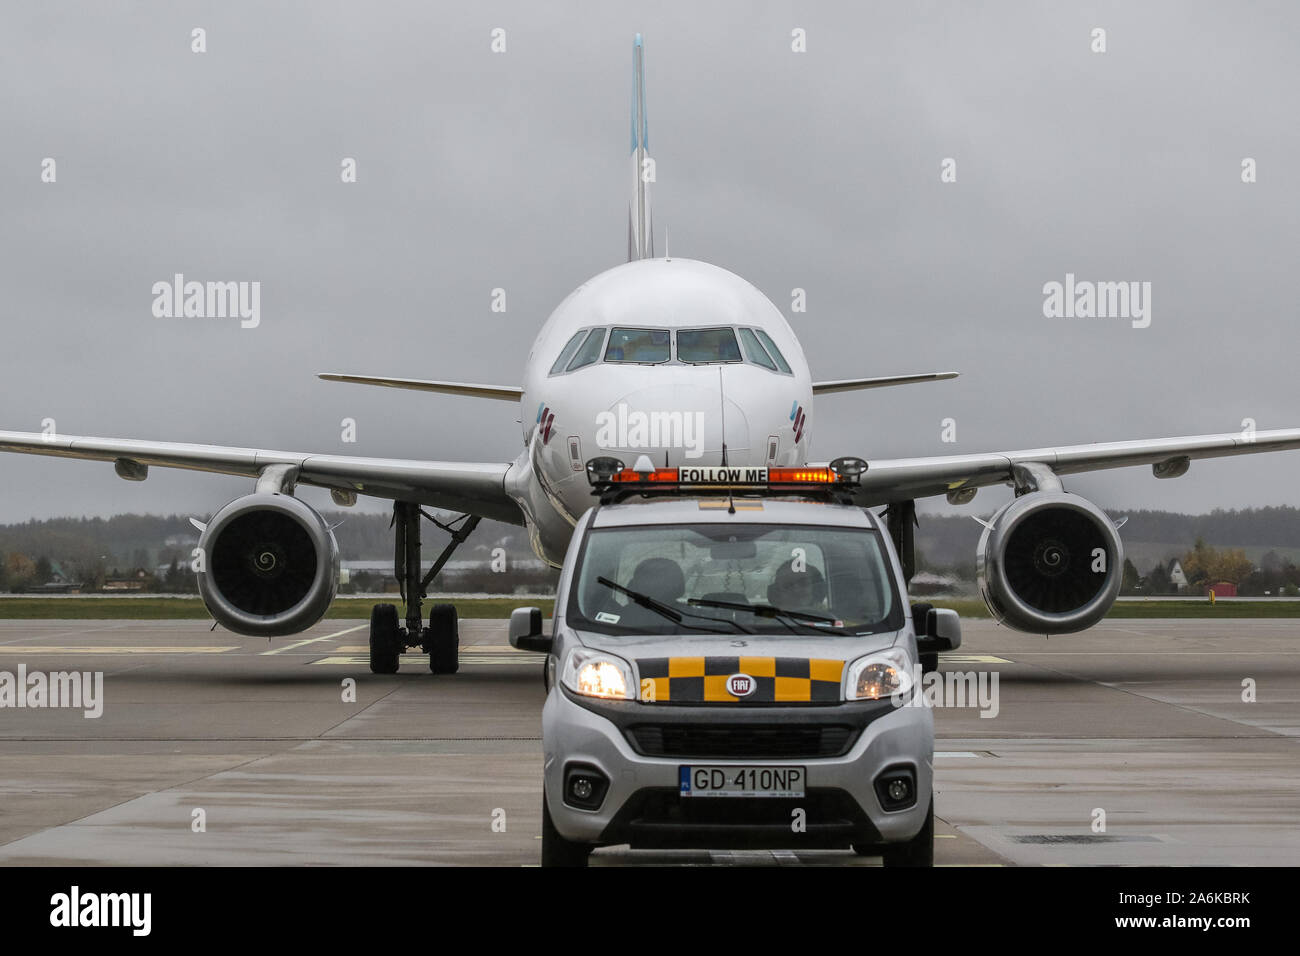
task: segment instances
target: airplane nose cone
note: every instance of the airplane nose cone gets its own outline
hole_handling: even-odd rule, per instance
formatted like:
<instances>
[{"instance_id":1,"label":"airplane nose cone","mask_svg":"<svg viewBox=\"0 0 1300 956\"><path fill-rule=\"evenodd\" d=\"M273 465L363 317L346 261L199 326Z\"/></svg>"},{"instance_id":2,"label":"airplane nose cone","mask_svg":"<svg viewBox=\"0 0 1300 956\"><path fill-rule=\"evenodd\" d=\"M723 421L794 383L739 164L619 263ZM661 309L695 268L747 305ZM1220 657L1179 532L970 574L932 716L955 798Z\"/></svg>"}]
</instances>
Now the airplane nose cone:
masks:
<instances>
[{"instance_id":1,"label":"airplane nose cone","mask_svg":"<svg viewBox=\"0 0 1300 956\"><path fill-rule=\"evenodd\" d=\"M725 399L719 388L680 383L638 389L622 396L597 416L597 444L602 453L615 455L631 465L639 454L647 454L657 466L688 464L719 464L724 440L729 462L748 461L750 449L749 423L744 412L735 402Z\"/></svg>"}]
</instances>

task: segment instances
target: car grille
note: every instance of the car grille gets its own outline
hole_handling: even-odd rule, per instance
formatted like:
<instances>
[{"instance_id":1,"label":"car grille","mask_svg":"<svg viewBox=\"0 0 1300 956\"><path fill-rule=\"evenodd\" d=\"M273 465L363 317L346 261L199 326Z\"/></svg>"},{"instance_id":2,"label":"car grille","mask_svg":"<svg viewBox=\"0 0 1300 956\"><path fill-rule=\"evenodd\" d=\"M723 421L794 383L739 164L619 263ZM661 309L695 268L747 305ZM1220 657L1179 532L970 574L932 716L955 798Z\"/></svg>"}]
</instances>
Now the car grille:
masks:
<instances>
[{"instance_id":1,"label":"car grille","mask_svg":"<svg viewBox=\"0 0 1300 956\"><path fill-rule=\"evenodd\" d=\"M831 757L842 755L849 749L857 733L856 727L839 724L812 725L692 724L636 724L627 730L630 742L641 755L679 758L772 759Z\"/></svg>"}]
</instances>

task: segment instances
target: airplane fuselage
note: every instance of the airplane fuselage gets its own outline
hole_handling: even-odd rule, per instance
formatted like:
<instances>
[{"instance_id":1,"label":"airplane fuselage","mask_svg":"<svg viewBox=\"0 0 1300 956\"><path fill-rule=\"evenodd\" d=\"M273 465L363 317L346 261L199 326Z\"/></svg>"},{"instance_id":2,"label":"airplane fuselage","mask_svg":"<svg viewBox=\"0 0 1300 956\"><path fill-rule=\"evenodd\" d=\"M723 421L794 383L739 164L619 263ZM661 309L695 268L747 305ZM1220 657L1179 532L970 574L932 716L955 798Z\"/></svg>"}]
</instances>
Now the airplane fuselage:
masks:
<instances>
[{"instance_id":1,"label":"airplane fuselage","mask_svg":"<svg viewBox=\"0 0 1300 956\"><path fill-rule=\"evenodd\" d=\"M657 466L724 464L740 465L792 465L807 461L813 384L801 347L783 315L757 288L729 271L694 259L639 259L600 273L566 297L542 326L527 360L521 402L524 450L506 478L506 489L523 510L534 550L547 562L560 566L576 520L594 503L584 464L593 457L611 455L631 465L644 454Z\"/></svg>"}]
</instances>

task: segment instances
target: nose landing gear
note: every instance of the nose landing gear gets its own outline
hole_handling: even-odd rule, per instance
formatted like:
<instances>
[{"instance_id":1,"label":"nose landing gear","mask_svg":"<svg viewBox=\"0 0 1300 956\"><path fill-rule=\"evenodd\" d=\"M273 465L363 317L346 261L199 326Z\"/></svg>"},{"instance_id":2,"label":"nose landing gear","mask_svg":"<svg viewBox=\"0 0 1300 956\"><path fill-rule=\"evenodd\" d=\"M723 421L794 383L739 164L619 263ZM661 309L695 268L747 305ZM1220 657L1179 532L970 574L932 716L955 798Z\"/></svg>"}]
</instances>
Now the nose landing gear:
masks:
<instances>
[{"instance_id":1,"label":"nose landing gear","mask_svg":"<svg viewBox=\"0 0 1300 956\"><path fill-rule=\"evenodd\" d=\"M481 519L474 515L464 515L445 524L422 510L416 502L394 502L395 554L395 573L402 598L406 606L405 628L399 623L396 605L379 603L372 608L369 649L371 673L388 674L397 672L401 655L409 648L418 647L428 654L430 671L436 674L455 674L458 669L458 618L454 604L433 604L427 628L423 624L421 601L427 594L428 586L456 549L473 531ZM426 518L451 535L451 539L425 575L421 576L420 518Z\"/></svg>"}]
</instances>

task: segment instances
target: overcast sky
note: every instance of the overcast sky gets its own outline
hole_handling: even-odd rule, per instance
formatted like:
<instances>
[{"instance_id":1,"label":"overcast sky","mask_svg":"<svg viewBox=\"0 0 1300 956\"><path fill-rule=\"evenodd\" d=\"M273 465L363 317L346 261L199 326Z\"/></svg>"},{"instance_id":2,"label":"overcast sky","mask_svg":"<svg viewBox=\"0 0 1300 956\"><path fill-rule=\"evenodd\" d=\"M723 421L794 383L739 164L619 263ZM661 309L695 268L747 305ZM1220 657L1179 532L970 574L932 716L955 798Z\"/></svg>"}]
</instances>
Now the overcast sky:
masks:
<instances>
[{"instance_id":1,"label":"overcast sky","mask_svg":"<svg viewBox=\"0 0 1300 956\"><path fill-rule=\"evenodd\" d=\"M814 455L914 456L1226 431L1253 417L1260 429L1300 425L1297 308L1300 9L1289 3L567 3L6 3L0 18L0 428L36 431L51 417L60 433L219 443L325 453L511 461L521 446L515 405L317 381L319 370L516 384L538 325L574 286L625 259L631 37L644 33L656 224L674 255L708 260L750 279L790 317L817 380L947 369L963 373L953 382L819 398L813 420ZM0 455L0 519L123 512L209 512L251 487L248 481L154 469L147 483L123 483L109 465ZM1157 482L1144 467L1066 481L1104 506L1182 510L1300 502L1300 452L1194 465L1186 478ZM243 330L236 319L155 319L151 286L180 272L190 279L262 282L261 326ZM1079 279L1152 283L1151 327L1119 319L1045 319L1043 283ZM1010 493L993 488L969 507L986 512ZM808 312L790 315L792 288L807 289ZM358 183L340 182L342 158L357 159ZM342 418L357 419L357 443L340 443ZM494 287L507 289L507 313L489 311ZM943 158L956 159L957 182L939 182ZM942 419L956 419L957 443L940 442ZM1244 157L1256 159L1258 183L1240 181ZM206 29L207 53L190 52L193 28ZM791 52L792 29L807 30L807 53ZM41 183L43 158L56 159L57 182ZM490 52L494 27L506 30L506 53ZM1106 29L1106 53L1091 52L1095 27Z\"/></svg>"}]
</instances>

